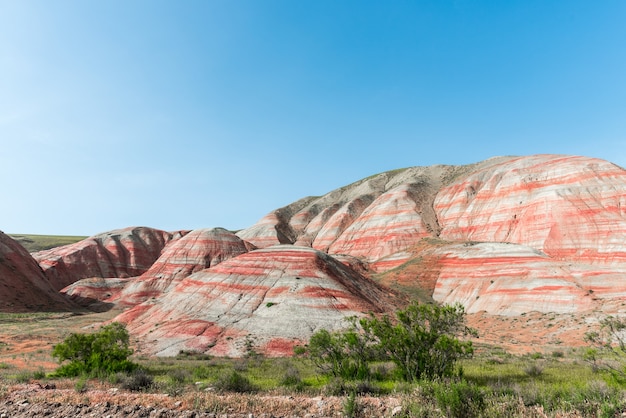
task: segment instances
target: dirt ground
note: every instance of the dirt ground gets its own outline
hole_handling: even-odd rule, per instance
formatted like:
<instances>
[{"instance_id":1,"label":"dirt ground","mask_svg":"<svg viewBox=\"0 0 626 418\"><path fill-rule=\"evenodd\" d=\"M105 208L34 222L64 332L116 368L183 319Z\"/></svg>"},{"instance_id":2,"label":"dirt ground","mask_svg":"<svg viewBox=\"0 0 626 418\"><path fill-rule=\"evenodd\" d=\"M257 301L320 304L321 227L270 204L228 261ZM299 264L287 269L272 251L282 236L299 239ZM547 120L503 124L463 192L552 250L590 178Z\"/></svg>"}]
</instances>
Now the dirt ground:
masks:
<instances>
[{"instance_id":1,"label":"dirt ground","mask_svg":"<svg viewBox=\"0 0 626 418\"><path fill-rule=\"evenodd\" d=\"M556 315L533 312L515 317L496 316L483 313L467 315L468 325L479 330L479 338L474 341L479 346L494 346L499 347L513 354L560 351L584 346L584 333L595 328L602 315L593 313ZM50 355L53 345L61 341L72 332L89 332L99 327L102 323L115 317L120 312L111 311L102 313L78 314L65 313L51 314L34 317L28 316L6 319L0 318L0 364L5 364L12 368L34 371L38 370L51 371L58 366ZM136 354L142 354L139 349Z\"/></svg>"},{"instance_id":2,"label":"dirt ground","mask_svg":"<svg viewBox=\"0 0 626 418\"><path fill-rule=\"evenodd\" d=\"M111 417L154 417L233 418L305 417L312 418L341 416L344 406L345 398L335 397L319 397L264 395L195 393L174 398L164 394L137 394L120 391L114 388L94 388L82 393L77 393L74 389L64 388L48 388L38 383L31 383L12 386L5 395L0 397L0 417L8 417ZM400 410L400 399L393 397L359 397L359 403L362 416L391 416Z\"/></svg>"}]
</instances>

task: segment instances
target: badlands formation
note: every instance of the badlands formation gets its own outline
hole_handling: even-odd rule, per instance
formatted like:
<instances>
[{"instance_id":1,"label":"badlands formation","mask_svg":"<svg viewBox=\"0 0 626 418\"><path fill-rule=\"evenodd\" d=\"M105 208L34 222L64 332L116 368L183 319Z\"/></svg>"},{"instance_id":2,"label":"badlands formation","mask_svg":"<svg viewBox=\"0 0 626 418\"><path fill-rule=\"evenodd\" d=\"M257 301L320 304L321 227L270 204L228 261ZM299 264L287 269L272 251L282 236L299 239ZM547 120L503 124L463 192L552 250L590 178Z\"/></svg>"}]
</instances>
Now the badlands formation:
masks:
<instances>
[{"instance_id":1,"label":"badlands formation","mask_svg":"<svg viewBox=\"0 0 626 418\"><path fill-rule=\"evenodd\" d=\"M544 340L561 345L563 335L579 336L602 315L626 312L626 170L607 161L583 157L552 155L500 157L465 166L414 167L374 175L319 197L307 197L268 214L257 223L235 234L221 228L168 232L145 228L131 228L102 234L71 245L29 255L7 236L1 235L0 269L0 310L70 309L71 302L98 308L115 306L123 311L116 319L126 323L144 352L173 356L183 349L221 355L242 355L249 344L269 355L285 355L320 328L335 329L343 325L342 317L394 311L412 297L446 303L461 302L488 342L513 342L524 333L534 336L551 334ZM570 327L550 331L559 318L566 318ZM551 324L539 320L547 316Z\"/></svg>"}]
</instances>

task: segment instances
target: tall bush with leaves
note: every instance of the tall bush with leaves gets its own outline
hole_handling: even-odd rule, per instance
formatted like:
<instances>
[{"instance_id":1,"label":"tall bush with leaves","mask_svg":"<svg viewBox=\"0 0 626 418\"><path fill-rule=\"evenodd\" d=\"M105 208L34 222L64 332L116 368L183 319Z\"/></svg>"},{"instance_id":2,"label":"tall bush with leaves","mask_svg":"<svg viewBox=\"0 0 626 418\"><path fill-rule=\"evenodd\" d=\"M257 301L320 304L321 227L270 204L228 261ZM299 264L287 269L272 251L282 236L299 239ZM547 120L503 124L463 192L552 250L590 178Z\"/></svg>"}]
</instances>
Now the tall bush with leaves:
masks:
<instances>
[{"instance_id":1,"label":"tall bush with leaves","mask_svg":"<svg viewBox=\"0 0 626 418\"><path fill-rule=\"evenodd\" d=\"M319 331L313 335L307 347L309 358L324 372L331 375L351 379L362 379L370 377L369 363L375 359L393 361L403 378L410 381L426 378L452 376L457 360L473 356L473 347L471 341L464 341L459 338L465 336L477 336L476 330L466 326L464 308L459 304L450 305L420 304L415 302L403 310L398 311L394 320L388 316L363 318L358 321L351 317L351 325L346 331L331 333L325 330Z\"/></svg>"},{"instance_id":2,"label":"tall bush with leaves","mask_svg":"<svg viewBox=\"0 0 626 418\"><path fill-rule=\"evenodd\" d=\"M396 322L387 316L379 318L373 316L361 320L361 326L377 338L379 347L382 353L396 364L403 378L410 381L424 378L432 378L452 375L457 361L462 358L472 357L473 347L471 341L461 341L459 337L468 335L477 336L477 331L466 326L464 307L459 304L450 305L420 304L415 302L405 309L396 312Z\"/></svg>"},{"instance_id":3,"label":"tall bush with leaves","mask_svg":"<svg viewBox=\"0 0 626 418\"><path fill-rule=\"evenodd\" d=\"M332 333L324 329L317 332L312 336L307 347L308 356L312 361L323 373L347 379L366 379L370 378L369 362L374 356L375 347L373 338L359 326L355 317L348 318L350 325L346 331Z\"/></svg>"},{"instance_id":4,"label":"tall bush with leaves","mask_svg":"<svg viewBox=\"0 0 626 418\"><path fill-rule=\"evenodd\" d=\"M52 354L61 363L65 361L70 361L56 370L56 374L62 376L76 376L84 374L95 375L108 375L118 372L130 372L138 367L127 358L134 352L129 347L129 335L124 325L120 323L113 323L104 327L97 333L89 334L73 333L62 342L54 346Z\"/></svg>"}]
</instances>

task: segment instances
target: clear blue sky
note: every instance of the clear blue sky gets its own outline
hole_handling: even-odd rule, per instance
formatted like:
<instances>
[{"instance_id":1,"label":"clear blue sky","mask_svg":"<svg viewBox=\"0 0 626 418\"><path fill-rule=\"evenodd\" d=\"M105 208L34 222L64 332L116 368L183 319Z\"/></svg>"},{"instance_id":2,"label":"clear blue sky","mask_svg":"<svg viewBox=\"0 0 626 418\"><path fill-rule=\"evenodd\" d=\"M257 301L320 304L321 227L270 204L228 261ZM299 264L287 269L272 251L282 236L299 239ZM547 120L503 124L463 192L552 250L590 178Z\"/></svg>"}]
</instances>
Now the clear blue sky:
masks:
<instances>
[{"instance_id":1,"label":"clear blue sky","mask_svg":"<svg viewBox=\"0 0 626 418\"><path fill-rule=\"evenodd\" d=\"M220 0L184 1L132 0L0 0L0 229L10 233L70 234L89 235L125 226L144 225L169 230L221 226L235 230L249 226L271 210L308 195L319 195L375 173L407 166L472 163L497 155L556 153L596 156L626 167L626 0L538 0L476 1Z\"/></svg>"}]
</instances>

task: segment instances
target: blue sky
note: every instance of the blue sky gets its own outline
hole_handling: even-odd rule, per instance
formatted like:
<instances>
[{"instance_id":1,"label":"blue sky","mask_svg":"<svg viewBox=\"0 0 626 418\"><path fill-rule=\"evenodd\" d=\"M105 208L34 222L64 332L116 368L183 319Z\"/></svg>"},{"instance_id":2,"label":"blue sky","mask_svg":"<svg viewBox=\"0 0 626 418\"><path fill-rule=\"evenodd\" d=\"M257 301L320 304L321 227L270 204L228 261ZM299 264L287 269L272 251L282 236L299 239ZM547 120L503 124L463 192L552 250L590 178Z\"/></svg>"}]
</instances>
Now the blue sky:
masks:
<instances>
[{"instance_id":1,"label":"blue sky","mask_svg":"<svg viewBox=\"0 0 626 418\"><path fill-rule=\"evenodd\" d=\"M472 163L497 155L556 153L600 157L626 167L626 2L622 0L592 1L492 1L204 0L200 1L118 0L0 0L0 186L2 190L0 229L9 233L71 234L88 235L136 224L169 230L221 226L232 229L248 227L269 211L308 195L320 195L375 173L410 166Z\"/></svg>"}]
</instances>

